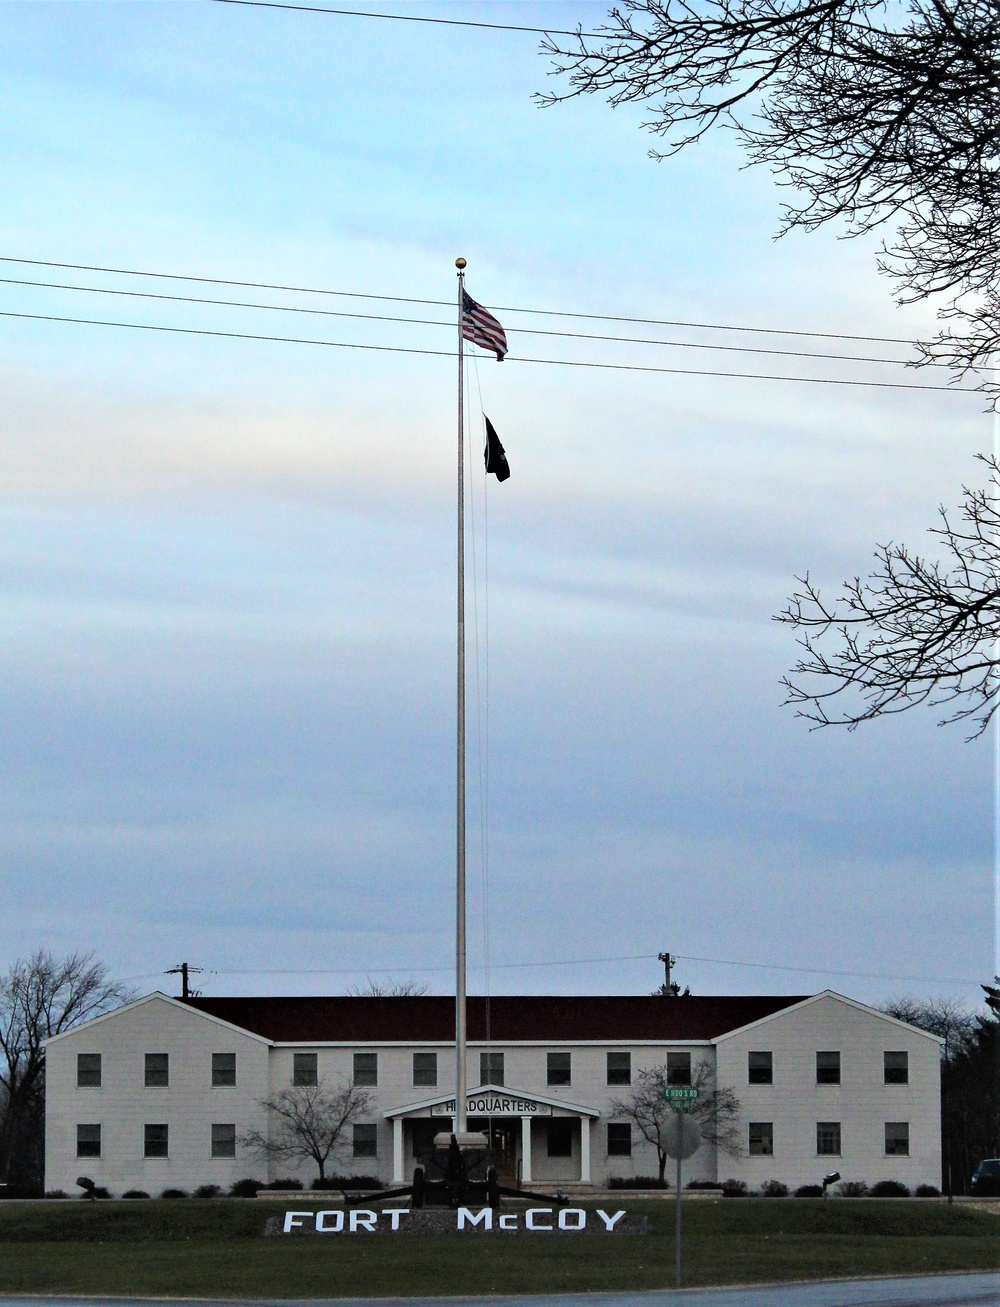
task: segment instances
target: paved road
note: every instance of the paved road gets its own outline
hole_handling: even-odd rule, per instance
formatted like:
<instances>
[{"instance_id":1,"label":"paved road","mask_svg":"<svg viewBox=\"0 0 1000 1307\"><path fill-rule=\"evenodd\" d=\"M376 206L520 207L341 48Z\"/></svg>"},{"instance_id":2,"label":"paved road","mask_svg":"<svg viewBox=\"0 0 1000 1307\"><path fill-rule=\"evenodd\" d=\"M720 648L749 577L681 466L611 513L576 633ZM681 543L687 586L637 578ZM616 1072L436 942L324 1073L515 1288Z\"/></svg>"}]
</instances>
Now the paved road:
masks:
<instances>
[{"instance_id":1,"label":"paved road","mask_svg":"<svg viewBox=\"0 0 1000 1307\"><path fill-rule=\"evenodd\" d=\"M1000 1307L1000 1272L994 1273L828 1282L746 1289L698 1290L517 1296L387 1299L256 1300L252 1307L443 1307L584 1307ZM149 1299L48 1297L43 1295L31 1297L0 1297L0 1307L39 1307L40 1298L57 1303L59 1307L142 1307ZM173 1307L242 1307L232 1300L202 1300L172 1299Z\"/></svg>"}]
</instances>

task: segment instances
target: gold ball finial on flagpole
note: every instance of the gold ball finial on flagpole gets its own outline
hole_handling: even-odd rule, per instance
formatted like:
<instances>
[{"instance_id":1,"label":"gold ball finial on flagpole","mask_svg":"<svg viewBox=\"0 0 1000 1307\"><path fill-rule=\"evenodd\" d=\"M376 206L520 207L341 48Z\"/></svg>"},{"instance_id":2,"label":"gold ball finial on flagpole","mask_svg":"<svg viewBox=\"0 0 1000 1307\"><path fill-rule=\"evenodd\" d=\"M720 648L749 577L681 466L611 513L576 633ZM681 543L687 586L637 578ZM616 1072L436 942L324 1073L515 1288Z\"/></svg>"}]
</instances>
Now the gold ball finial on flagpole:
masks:
<instances>
[{"instance_id":1,"label":"gold ball finial on flagpole","mask_svg":"<svg viewBox=\"0 0 1000 1307\"><path fill-rule=\"evenodd\" d=\"M455 260L455 265L459 270L463 270L467 266L467 262L465 258L460 257Z\"/></svg>"}]
</instances>

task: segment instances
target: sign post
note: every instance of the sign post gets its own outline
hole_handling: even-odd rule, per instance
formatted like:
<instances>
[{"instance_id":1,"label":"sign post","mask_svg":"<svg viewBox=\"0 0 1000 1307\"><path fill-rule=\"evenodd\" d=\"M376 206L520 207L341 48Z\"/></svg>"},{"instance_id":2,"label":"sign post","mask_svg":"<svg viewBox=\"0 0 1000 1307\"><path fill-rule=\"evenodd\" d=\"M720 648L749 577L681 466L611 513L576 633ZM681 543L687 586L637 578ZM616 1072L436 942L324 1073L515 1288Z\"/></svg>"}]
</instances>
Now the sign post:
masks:
<instances>
[{"instance_id":1,"label":"sign post","mask_svg":"<svg viewBox=\"0 0 1000 1307\"><path fill-rule=\"evenodd\" d=\"M675 1231L675 1289L681 1289L681 1231L682 1159L692 1157L700 1145L701 1137L697 1124L688 1114L690 1107L700 1096L699 1088L691 1086L669 1086L664 1088L663 1095L673 1110L673 1118L665 1126L664 1139L667 1155L676 1158Z\"/></svg>"}]
</instances>

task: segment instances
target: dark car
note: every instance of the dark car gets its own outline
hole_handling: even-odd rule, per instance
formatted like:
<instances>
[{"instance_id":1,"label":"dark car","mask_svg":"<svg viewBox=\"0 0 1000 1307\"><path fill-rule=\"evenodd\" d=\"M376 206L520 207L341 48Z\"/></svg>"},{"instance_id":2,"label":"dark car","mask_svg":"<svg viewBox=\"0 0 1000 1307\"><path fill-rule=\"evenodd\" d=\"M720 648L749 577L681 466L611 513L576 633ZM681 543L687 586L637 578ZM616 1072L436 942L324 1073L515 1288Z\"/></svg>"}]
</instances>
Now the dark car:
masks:
<instances>
[{"instance_id":1,"label":"dark car","mask_svg":"<svg viewBox=\"0 0 1000 1307\"><path fill-rule=\"evenodd\" d=\"M971 1193L977 1196L1000 1197L1000 1158L983 1159L971 1180Z\"/></svg>"}]
</instances>

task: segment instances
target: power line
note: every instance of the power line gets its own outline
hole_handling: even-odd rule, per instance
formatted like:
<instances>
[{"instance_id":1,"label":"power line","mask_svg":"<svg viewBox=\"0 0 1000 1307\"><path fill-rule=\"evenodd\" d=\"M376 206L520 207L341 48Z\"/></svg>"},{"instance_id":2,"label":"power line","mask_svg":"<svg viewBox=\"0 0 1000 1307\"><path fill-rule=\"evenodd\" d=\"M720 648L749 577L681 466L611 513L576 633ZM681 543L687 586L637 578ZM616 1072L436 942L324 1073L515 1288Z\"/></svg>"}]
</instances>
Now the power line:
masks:
<instances>
[{"instance_id":1,"label":"power line","mask_svg":"<svg viewBox=\"0 0 1000 1307\"><path fill-rule=\"evenodd\" d=\"M272 304L250 301L238 301L101 287L82 286L73 284L0 277L0 284L62 290L169 302L252 309L264 311L436 327L455 329L455 321L448 321ZM912 366L916 361L872 356L858 356L816 351L801 351L683 341L516 327L511 329L519 333L546 337L724 352L734 352L775 356L873 363L900 366ZM947 364L928 364L933 367L944 368Z\"/></svg>"},{"instance_id":2,"label":"power line","mask_svg":"<svg viewBox=\"0 0 1000 1307\"><path fill-rule=\"evenodd\" d=\"M232 286L247 289L263 289L305 294L454 308L452 301L344 291L277 283L268 283L102 266L0 256L0 263L11 263L28 266L50 267L203 284ZM514 313L536 316L565 317L584 320L620 322L646 325L761 334L913 345L914 340L867 335L770 328L680 320L667 320L642 317L527 308L516 306L492 305L497 312Z\"/></svg>"},{"instance_id":3,"label":"power line","mask_svg":"<svg viewBox=\"0 0 1000 1307\"><path fill-rule=\"evenodd\" d=\"M252 7L387 20L517 32L533 34L579 36L600 40L610 36L611 32L597 33L475 21L450 19L422 16L394 14L307 5L295 5L280 3L275 0L215 0L215 2Z\"/></svg>"},{"instance_id":4,"label":"power line","mask_svg":"<svg viewBox=\"0 0 1000 1307\"><path fill-rule=\"evenodd\" d=\"M824 378L736 372L722 370L673 368L658 366L526 357L506 355L510 363L658 374L764 380L823 385L954 393L974 393L971 388L851 379ZM238 332L92 319L8 311L0 311L0 317L81 325L88 325L203 337L296 344L309 346L425 356L456 357L455 351L381 345L280 336L270 334Z\"/></svg>"}]
</instances>

